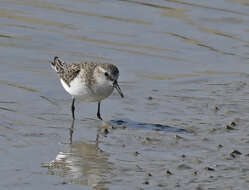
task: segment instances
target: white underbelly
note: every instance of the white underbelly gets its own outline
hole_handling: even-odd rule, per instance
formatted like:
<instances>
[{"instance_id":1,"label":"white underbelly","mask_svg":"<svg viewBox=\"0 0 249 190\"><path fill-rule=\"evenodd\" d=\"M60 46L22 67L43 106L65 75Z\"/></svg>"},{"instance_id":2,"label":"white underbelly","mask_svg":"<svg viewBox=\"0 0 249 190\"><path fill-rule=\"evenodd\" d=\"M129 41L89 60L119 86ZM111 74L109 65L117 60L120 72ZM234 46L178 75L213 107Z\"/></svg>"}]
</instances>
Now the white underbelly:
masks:
<instances>
[{"instance_id":1,"label":"white underbelly","mask_svg":"<svg viewBox=\"0 0 249 190\"><path fill-rule=\"evenodd\" d=\"M62 85L67 92L77 99L88 102L95 102L100 101L108 97L113 91L113 87L111 86L99 86L95 85L90 88L89 87L85 85L84 81L81 80L81 78L77 77L75 79L71 81L70 86L70 88L61 78L60 82L61 80Z\"/></svg>"}]
</instances>

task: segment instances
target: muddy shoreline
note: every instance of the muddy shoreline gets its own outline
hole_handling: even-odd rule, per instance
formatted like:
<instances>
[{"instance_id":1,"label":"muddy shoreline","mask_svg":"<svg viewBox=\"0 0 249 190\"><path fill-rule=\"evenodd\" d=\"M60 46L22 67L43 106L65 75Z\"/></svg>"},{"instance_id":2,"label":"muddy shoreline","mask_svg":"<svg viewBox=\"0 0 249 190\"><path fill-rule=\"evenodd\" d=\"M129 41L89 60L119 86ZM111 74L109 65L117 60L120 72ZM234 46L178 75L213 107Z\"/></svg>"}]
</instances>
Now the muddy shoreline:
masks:
<instances>
[{"instance_id":1,"label":"muddy shoreline","mask_svg":"<svg viewBox=\"0 0 249 190\"><path fill-rule=\"evenodd\" d=\"M248 37L249 7L247 2L231 0L211 2L207 1L144 1L118 1L58 0L54 1L2 0L0 11L0 68L1 72L0 79L0 155L0 189L38 189L113 189L117 190L128 189L189 189L204 190L208 189L247 190L249 185L249 146L249 92ZM125 96L122 100L116 92L102 103L102 117L112 127L104 126L96 117L96 103L77 102L76 117L73 133L69 130L72 126L70 107L71 98L62 88L58 78L49 65L54 56L62 57L67 63L85 61L108 62L117 65L120 71L120 86ZM96 139L99 133L97 144Z\"/></svg>"}]
</instances>

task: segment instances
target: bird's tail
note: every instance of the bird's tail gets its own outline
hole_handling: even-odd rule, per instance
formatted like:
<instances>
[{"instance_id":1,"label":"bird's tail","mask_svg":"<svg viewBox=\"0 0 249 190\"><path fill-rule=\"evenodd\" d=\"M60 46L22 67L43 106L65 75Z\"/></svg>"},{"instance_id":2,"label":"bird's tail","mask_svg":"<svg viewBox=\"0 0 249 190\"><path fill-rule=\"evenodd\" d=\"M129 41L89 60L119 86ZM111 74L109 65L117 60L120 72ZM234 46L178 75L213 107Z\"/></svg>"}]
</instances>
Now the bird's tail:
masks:
<instances>
[{"instance_id":1,"label":"bird's tail","mask_svg":"<svg viewBox=\"0 0 249 190\"><path fill-rule=\"evenodd\" d=\"M58 73L63 73L64 71L65 66L65 62L58 57L56 56L55 55L54 60L55 61L51 62L51 67Z\"/></svg>"}]
</instances>

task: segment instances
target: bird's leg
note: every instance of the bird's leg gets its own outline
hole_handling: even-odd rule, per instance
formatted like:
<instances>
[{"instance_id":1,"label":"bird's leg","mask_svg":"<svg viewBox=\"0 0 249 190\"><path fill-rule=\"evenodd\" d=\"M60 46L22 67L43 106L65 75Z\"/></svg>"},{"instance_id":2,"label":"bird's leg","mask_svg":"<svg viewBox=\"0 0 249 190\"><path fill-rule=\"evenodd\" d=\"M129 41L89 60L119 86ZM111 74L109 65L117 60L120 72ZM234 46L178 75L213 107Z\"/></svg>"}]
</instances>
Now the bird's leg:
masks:
<instances>
[{"instance_id":1,"label":"bird's leg","mask_svg":"<svg viewBox=\"0 0 249 190\"><path fill-rule=\"evenodd\" d=\"M75 114L74 116L75 106L74 105L75 99L74 97L73 99L71 107L72 115L73 120L75 120Z\"/></svg>"},{"instance_id":2,"label":"bird's leg","mask_svg":"<svg viewBox=\"0 0 249 190\"><path fill-rule=\"evenodd\" d=\"M69 129L70 133L70 144L72 144L72 138L74 130L74 120L72 120L71 128Z\"/></svg>"},{"instance_id":3,"label":"bird's leg","mask_svg":"<svg viewBox=\"0 0 249 190\"><path fill-rule=\"evenodd\" d=\"M100 111L100 102L98 102L98 107L97 116L100 120L104 120L101 118Z\"/></svg>"}]
</instances>

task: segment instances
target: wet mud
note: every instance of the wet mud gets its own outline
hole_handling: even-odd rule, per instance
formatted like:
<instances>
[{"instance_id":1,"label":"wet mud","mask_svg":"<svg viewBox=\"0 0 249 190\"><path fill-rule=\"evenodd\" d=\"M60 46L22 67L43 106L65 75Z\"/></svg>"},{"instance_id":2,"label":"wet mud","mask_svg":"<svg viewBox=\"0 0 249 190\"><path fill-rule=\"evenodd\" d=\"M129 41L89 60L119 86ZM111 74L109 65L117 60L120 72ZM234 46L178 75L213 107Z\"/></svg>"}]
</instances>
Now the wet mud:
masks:
<instances>
[{"instance_id":1,"label":"wet mud","mask_svg":"<svg viewBox=\"0 0 249 190\"><path fill-rule=\"evenodd\" d=\"M170 0L153 1L119 0L112 1L84 0L57 1L2 0L0 8L0 130L0 189L33 189L94 189L98 190L111 189L119 190L128 189L194 189L198 190L215 189L248 189L249 163L249 52L248 26L249 20L249 5L247 1L223 0L212 1ZM49 65L54 56L60 56L67 62L94 61L111 63L117 65L120 71L120 86L126 97L122 100L116 92L102 103L102 116L105 122L96 119L97 103L76 102L76 120L72 122L70 107L72 99L62 88L58 78Z\"/></svg>"}]
</instances>

